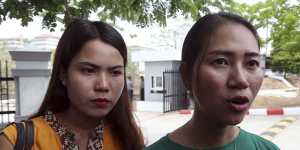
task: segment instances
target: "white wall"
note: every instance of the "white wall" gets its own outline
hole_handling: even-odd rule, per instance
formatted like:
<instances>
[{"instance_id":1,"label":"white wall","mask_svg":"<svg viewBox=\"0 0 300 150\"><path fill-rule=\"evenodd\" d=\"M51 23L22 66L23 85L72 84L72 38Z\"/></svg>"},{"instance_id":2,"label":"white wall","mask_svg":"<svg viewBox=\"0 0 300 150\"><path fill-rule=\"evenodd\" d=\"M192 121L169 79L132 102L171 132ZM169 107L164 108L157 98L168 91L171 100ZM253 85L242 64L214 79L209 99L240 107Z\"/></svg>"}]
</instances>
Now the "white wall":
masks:
<instances>
[{"instance_id":1,"label":"white wall","mask_svg":"<svg viewBox=\"0 0 300 150\"><path fill-rule=\"evenodd\" d=\"M163 99L163 94L161 93L151 93L151 83L152 85L151 78L153 76L163 76L163 71L168 68L170 68L172 67L172 63L167 61L156 61L154 62L146 62L145 65L145 100L148 101L162 101Z\"/></svg>"},{"instance_id":2,"label":"white wall","mask_svg":"<svg viewBox=\"0 0 300 150\"><path fill-rule=\"evenodd\" d=\"M154 76L163 76L163 72L167 69L171 70L172 69L178 69L180 61L153 61L151 62L145 62L145 78L144 76L145 82L144 80L145 86L145 100L148 101L162 101L163 99L163 93L151 93L151 77Z\"/></svg>"}]
</instances>

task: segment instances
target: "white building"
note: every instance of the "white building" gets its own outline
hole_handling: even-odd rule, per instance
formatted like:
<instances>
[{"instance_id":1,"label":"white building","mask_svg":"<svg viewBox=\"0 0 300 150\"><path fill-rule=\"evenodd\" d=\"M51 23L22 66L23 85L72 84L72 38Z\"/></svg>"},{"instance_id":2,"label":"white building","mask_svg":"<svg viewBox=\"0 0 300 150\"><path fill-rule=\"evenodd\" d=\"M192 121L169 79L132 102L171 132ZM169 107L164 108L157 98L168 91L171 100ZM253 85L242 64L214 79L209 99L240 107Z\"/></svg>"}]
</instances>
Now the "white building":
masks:
<instances>
[{"instance_id":1,"label":"white building","mask_svg":"<svg viewBox=\"0 0 300 150\"><path fill-rule=\"evenodd\" d=\"M176 106L173 104L180 104L185 97L181 94L184 93L185 95L185 88L182 88L183 84L182 85L180 76L178 72L181 58L181 54L180 51L170 50L154 50L149 49L143 50L133 52L131 57L133 62L137 62L144 65L144 75L145 101L137 101L137 110L142 111L152 111L161 112L165 111L170 107ZM174 71L174 76L170 74L166 75L166 71L170 71ZM166 98L166 95L171 95L170 97ZM165 98L165 105L162 103ZM179 95L173 97L172 95Z\"/></svg>"}]
</instances>

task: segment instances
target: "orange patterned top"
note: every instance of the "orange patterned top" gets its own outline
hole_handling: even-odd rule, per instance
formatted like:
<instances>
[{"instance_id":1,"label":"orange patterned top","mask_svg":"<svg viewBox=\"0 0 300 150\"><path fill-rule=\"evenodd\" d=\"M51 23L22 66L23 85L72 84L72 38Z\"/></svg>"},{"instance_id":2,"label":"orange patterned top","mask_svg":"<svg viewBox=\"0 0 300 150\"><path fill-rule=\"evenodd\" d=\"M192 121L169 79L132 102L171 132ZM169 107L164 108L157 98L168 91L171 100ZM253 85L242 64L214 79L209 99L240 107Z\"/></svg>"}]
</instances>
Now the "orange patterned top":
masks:
<instances>
[{"instance_id":1,"label":"orange patterned top","mask_svg":"<svg viewBox=\"0 0 300 150\"><path fill-rule=\"evenodd\" d=\"M34 124L34 140L33 150L60 150L62 149L62 145L60 140L60 136L55 131L47 122L43 117L39 117L32 119L32 120ZM104 138L103 144L104 146L104 150L121 150L121 147L119 142L115 140L115 139L112 134L111 128L107 125L105 125L103 138ZM10 125L3 130L4 135L7 137L12 144L16 143L17 134L16 136L16 129L15 125Z\"/></svg>"}]
</instances>

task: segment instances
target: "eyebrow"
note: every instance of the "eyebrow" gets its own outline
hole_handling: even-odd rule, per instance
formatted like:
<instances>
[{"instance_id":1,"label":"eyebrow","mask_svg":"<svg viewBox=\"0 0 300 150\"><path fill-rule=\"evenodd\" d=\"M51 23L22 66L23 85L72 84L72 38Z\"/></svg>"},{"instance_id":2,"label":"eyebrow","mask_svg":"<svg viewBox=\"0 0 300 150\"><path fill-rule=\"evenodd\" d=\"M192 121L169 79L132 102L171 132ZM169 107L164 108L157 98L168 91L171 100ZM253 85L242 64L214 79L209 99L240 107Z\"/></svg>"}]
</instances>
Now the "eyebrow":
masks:
<instances>
[{"instance_id":1,"label":"eyebrow","mask_svg":"<svg viewBox=\"0 0 300 150\"><path fill-rule=\"evenodd\" d=\"M220 55L229 56L233 56L234 54L232 51L228 50L215 50L211 52L208 52L208 55ZM248 57L261 57L261 55L259 53L255 52L246 52L245 56Z\"/></svg>"},{"instance_id":2,"label":"eyebrow","mask_svg":"<svg viewBox=\"0 0 300 150\"><path fill-rule=\"evenodd\" d=\"M100 66L92 63L90 62L79 62L80 65L88 66L98 69L104 68ZM112 70L116 69L123 68L125 67L122 65L117 65L113 66L109 66L108 69Z\"/></svg>"}]
</instances>

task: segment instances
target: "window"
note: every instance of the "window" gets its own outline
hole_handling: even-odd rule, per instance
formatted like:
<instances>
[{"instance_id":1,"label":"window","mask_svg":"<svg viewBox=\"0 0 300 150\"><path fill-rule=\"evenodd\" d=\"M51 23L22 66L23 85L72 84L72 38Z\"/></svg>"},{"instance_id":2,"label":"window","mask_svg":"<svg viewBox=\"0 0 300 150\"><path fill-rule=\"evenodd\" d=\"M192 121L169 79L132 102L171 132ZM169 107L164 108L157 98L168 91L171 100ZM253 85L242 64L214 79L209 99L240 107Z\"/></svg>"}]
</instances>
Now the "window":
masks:
<instances>
[{"instance_id":1,"label":"window","mask_svg":"<svg viewBox=\"0 0 300 150\"><path fill-rule=\"evenodd\" d=\"M162 82L162 77L156 77L156 87L159 88L163 88L163 82L162 84L163 80Z\"/></svg>"},{"instance_id":2,"label":"window","mask_svg":"<svg viewBox=\"0 0 300 150\"><path fill-rule=\"evenodd\" d=\"M154 90L163 90L163 80L162 76L153 76L151 77L151 81L152 85L151 83L151 89Z\"/></svg>"}]
</instances>

